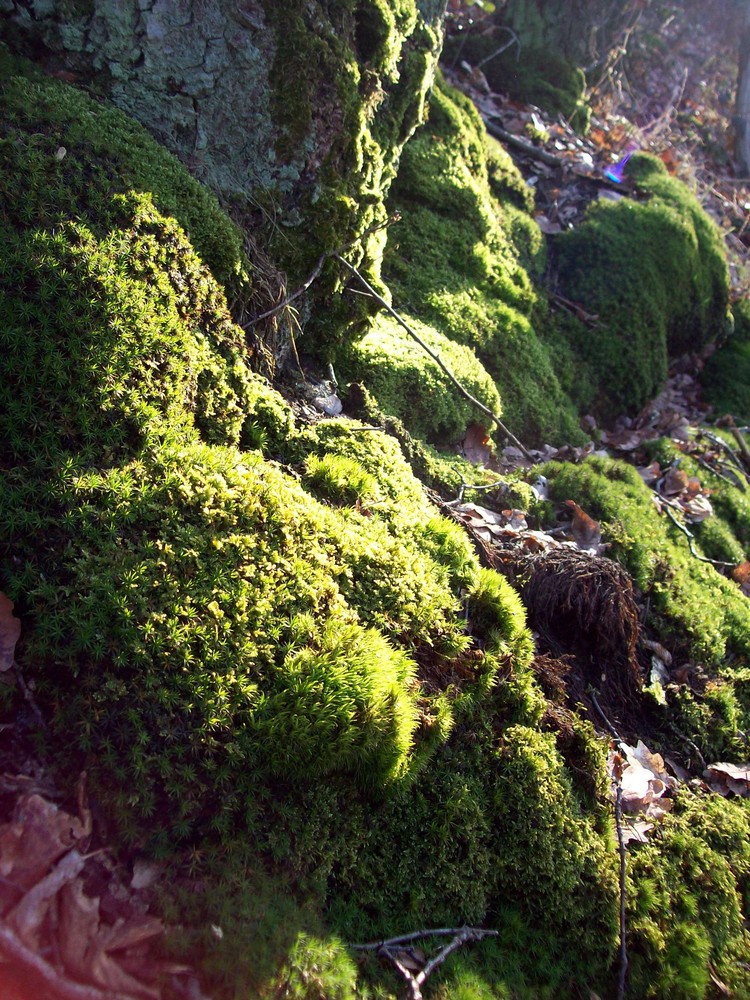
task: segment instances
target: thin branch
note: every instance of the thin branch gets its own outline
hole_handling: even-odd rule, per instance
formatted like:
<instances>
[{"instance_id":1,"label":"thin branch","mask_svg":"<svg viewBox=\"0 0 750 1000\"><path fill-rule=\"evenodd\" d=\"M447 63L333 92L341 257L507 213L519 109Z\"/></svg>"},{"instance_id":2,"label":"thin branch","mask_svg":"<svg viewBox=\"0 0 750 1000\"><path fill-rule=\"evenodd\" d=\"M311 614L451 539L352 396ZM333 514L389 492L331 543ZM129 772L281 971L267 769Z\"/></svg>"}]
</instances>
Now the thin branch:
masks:
<instances>
[{"instance_id":1,"label":"thin branch","mask_svg":"<svg viewBox=\"0 0 750 1000\"><path fill-rule=\"evenodd\" d=\"M747 487L735 476L731 478L720 471L712 467L706 460L699 456L695 456L695 459L699 465L716 477L725 482L731 486L738 488L745 492ZM726 467L731 468L727 463L718 462Z\"/></svg>"},{"instance_id":2,"label":"thin branch","mask_svg":"<svg viewBox=\"0 0 750 1000\"><path fill-rule=\"evenodd\" d=\"M404 977L410 990L411 1000L422 1000L421 987L434 970L454 951L467 942L480 940L488 936L498 936L499 931L465 926L460 928L427 929L377 942L349 945L354 950L373 950L390 960ZM452 935L453 939L428 961L416 975L402 962L400 956L404 951L397 946L428 937Z\"/></svg>"},{"instance_id":3,"label":"thin branch","mask_svg":"<svg viewBox=\"0 0 750 1000\"><path fill-rule=\"evenodd\" d=\"M750 451L743 435L740 430L736 425L734 419L730 416L728 425L731 432L738 444L742 458L742 463L745 469L750 469Z\"/></svg>"},{"instance_id":4,"label":"thin branch","mask_svg":"<svg viewBox=\"0 0 750 1000\"><path fill-rule=\"evenodd\" d=\"M485 930L478 928L468 928L464 927L451 928L424 929L399 936L361 944L352 944L348 946L353 949L365 951L370 950L377 951L383 948L436 936L456 936L469 929L486 936L497 936L499 932L494 930Z\"/></svg>"},{"instance_id":5,"label":"thin branch","mask_svg":"<svg viewBox=\"0 0 750 1000\"><path fill-rule=\"evenodd\" d=\"M561 168L564 164L560 158L534 145L507 131L494 121L485 119L486 128L489 134L509 144L514 146L528 155L548 165Z\"/></svg>"},{"instance_id":6,"label":"thin branch","mask_svg":"<svg viewBox=\"0 0 750 1000\"><path fill-rule=\"evenodd\" d=\"M714 560L707 557L698 552L695 547L694 536L686 526L679 521L670 508L670 506L665 506L664 510L672 522L688 539L691 554L698 560L720 568L736 568L736 563ZM660 500L663 501L667 498L661 497Z\"/></svg>"},{"instance_id":7,"label":"thin branch","mask_svg":"<svg viewBox=\"0 0 750 1000\"><path fill-rule=\"evenodd\" d=\"M379 230L387 227L399 220L400 216L396 215L388 218L385 222L375 223L354 239L332 251L326 251L320 256L308 278L293 292L275 306L261 314L246 321L242 327L246 329L271 316L288 306L299 297L306 292L319 276L326 261L330 258L337 258L340 254L358 243L367 236Z\"/></svg>"},{"instance_id":8,"label":"thin branch","mask_svg":"<svg viewBox=\"0 0 750 1000\"><path fill-rule=\"evenodd\" d=\"M500 29L507 32L513 37L508 41L475 64L474 69L478 69L504 52L515 44L518 48L517 60L519 59L522 47L519 39L516 33L509 26L500 26Z\"/></svg>"},{"instance_id":9,"label":"thin branch","mask_svg":"<svg viewBox=\"0 0 750 1000\"><path fill-rule=\"evenodd\" d=\"M435 351L434 352L393 307L385 300L353 265L348 262L336 251L332 255L344 267L354 275L376 300L429 355L447 376L464 398L493 420L501 431L522 453L527 460L533 461L531 455L521 442L515 437L494 412L469 393Z\"/></svg>"},{"instance_id":10,"label":"thin branch","mask_svg":"<svg viewBox=\"0 0 750 1000\"><path fill-rule=\"evenodd\" d=\"M628 965L627 944L626 935L627 931L626 918L626 848L622 826L622 787L620 779L616 777L615 819L618 841L618 846L620 859L619 878L620 904L619 922L620 942L620 966L618 982L618 1000L624 1000Z\"/></svg>"},{"instance_id":11,"label":"thin branch","mask_svg":"<svg viewBox=\"0 0 750 1000\"><path fill-rule=\"evenodd\" d=\"M603 710L598 700L595 690L591 687L588 693L589 693L595 708L604 722L609 732L618 743L623 743L622 738Z\"/></svg>"}]
</instances>

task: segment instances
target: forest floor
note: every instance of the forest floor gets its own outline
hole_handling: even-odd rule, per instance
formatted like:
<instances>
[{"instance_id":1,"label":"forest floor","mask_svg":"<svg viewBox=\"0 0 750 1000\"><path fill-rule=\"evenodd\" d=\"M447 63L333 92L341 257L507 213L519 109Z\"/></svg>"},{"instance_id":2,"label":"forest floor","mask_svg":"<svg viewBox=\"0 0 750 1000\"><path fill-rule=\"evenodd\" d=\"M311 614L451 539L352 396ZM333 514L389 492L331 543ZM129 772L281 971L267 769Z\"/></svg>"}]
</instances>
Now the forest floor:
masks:
<instances>
[{"instance_id":1,"label":"forest floor","mask_svg":"<svg viewBox=\"0 0 750 1000\"><path fill-rule=\"evenodd\" d=\"M506 144L537 196L536 218L544 233L554 233L576 226L592 199L628 197L628 181L618 179L617 166L633 149L645 150L661 157L670 172L687 181L725 234L735 299L750 292L750 180L737 178L732 168L731 105L736 70L735 54L727 42L707 31L696 32L673 21L660 27L659 44L637 45L611 65L591 93L593 118L587 136L578 136L567 123L490 91L481 72L462 64L445 70L451 80L471 96L488 125L513 136ZM161 874L158 866L136 861L128 870L113 859L93 830L82 776L76 799L61 793L29 744L4 732L0 756L0 797L11 822L0 826L1 896L7 916L1 944L22 970L16 983L4 982L4 1000L51 997L73 1000L162 996L156 979L169 979L169 996L201 1000L198 979L188 967L159 962L154 948L166 929L148 913L152 887ZM691 356L674 365L666 389L635 418L623 418L610 428L586 427L597 440L585 448L532 451L533 460L578 459L599 448L631 460L668 508L700 504L701 490L638 459L643 442L667 434L716 470L721 462L735 464L731 476L749 474L740 448L733 453L709 435L697 449L689 430L702 426L709 416L697 378L703 359ZM490 509L465 503L453 510L480 541L536 536L536 545L558 546L554 534L530 532L517 511L498 521ZM597 550L596 530L574 513L568 526L576 549ZM507 448L493 459L499 473L530 465L516 449ZM0 608L0 643L6 656L14 627L11 612ZM39 932L53 906L58 906L53 938L41 941ZM587 305L557 298L556 305L587 321ZM490 455L474 441L474 454L466 447L466 456L486 465ZM53 971L60 958L78 973L73 981ZM658 766L643 750L637 759L654 775ZM36 711L33 695L19 678L31 715ZM11 644L9 666L17 672ZM717 781L736 780L722 773Z\"/></svg>"}]
</instances>

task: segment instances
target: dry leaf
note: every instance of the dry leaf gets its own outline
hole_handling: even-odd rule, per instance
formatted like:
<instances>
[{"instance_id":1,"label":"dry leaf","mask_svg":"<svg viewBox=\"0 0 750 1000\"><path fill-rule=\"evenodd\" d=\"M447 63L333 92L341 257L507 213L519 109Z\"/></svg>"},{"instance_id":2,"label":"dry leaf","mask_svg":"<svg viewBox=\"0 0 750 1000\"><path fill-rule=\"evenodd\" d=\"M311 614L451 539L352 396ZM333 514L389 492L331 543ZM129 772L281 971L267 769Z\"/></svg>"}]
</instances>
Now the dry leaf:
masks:
<instances>
[{"instance_id":1,"label":"dry leaf","mask_svg":"<svg viewBox=\"0 0 750 1000\"><path fill-rule=\"evenodd\" d=\"M577 547L582 550L598 553L601 549L601 533L599 523L592 518L573 500L568 500L564 503L573 513L570 530Z\"/></svg>"},{"instance_id":2,"label":"dry leaf","mask_svg":"<svg viewBox=\"0 0 750 1000\"><path fill-rule=\"evenodd\" d=\"M711 789L725 797L731 794L746 798L750 793L750 764L737 766L730 763L720 762L709 765L703 773Z\"/></svg>"},{"instance_id":3,"label":"dry leaf","mask_svg":"<svg viewBox=\"0 0 750 1000\"><path fill-rule=\"evenodd\" d=\"M486 429L477 422L468 426L461 448L464 457L473 464L480 465L486 465L492 457L492 450L489 437Z\"/></svg>"},{"instance_id":4,"label":"dry leaf","mask_svg":"<svg viewBox=\"0 0 750 1000\"><path fill-rule=\"evenodd\" d=\"M15 647L20 637L21 629L21 621L13 615L14 604L4 593L0 592L0 672L5 672L13 666L14 661Z\"/></svg>"}]
</instances>

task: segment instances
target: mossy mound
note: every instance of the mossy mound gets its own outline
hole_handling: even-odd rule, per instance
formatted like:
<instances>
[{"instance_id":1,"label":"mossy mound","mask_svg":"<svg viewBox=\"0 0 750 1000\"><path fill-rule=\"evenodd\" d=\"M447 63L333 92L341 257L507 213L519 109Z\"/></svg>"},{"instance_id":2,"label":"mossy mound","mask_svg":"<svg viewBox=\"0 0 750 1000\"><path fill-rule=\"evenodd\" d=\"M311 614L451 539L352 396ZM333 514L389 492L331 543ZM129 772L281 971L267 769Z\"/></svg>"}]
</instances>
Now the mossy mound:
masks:
<instances>
[{"instance_id":1,"label":"mossy mound","mask_svg":"<svg viewBox=\"0 0 750 1000\"><path fill-rule=\"evenodd\" d=\"M59 219L74 220L91 226L98 237L119 225L115 195L133 191L149 193L160 213L175 218L190 237L192 245L218 282L226 286L237 281L248 262L242 252L242 235L221 210L214 195L190 176L178 160L150 137L144 128L113 107L96 101L78 89L34 71L28 64L11 59L0 45L0 196L3 208L0 224L7 230L51 229ZM19 178L23 178L23 197L19 197Z\"/></svg>"},{"instance_id":2,"label":"mossy mound","mask_svg":"<svg viewBox=\"0 0 750 1000\"><path fill-rule=\"evenodd\" d=\"M704 397L714 408L717 415L731 414L743 422L750 421L750 300L742 299L733 305L734 329L727 342L709 358L701 375Z\"/></svg>"},{"instance_id":3,"label":"mossy mound","mask_svg":"<svg viewBox=\"0 0 750 1000\"><path fill-rule=\"evenodd\" d=\"M545 704L529 669L533 646L519 598L502 576L481 567L460 527L435 515L395 439L344 419L300 428L279 395L251 371L242 331L231 323L224 294L181 227L144 192L107 181L86 189L72 154L43 161L56 179L54 213L45 208L46 184L34 182L20 211L14 194L25 178L23 150L37 163L34 137L49 128L36 109L18 117L4 150L15 173L3 192L0 290L3 390L0 396L1 517L0 589L14 600L24 628L16 654L50 728L41 738L66 783L86 767L96 808L122 841L165 854L190 847L206 893L190 888L197 927L219 922L226 935L221 953L211 941L217 989L247 995L307 995L306 971L315 966L318 995L351 996L356 970L339 941L398 932L418 924L491 920L504 928L503 963L496 949L493 975L523 990L603 980L614 949L616 903L606 806L580 793L552 735L536 732ZM373 966L361 973L362 991L382 994L382 972ZM186 930L183 940L195 961L208 942ZM603 781L601 753L591 751L593 783ZM87 102L88 128L96 132L99 104ZM103 177L117 176L117 162L107 150ZM72 170L70 205L65 204L65 161ZM530 942L546 956L543 966L529 960ZM16 708L10 686L2 691L6 711ZM98 153L90 151L86 168L97 176ZM146 141L133 125L133 148ZM265 895L249 899L265 878ZM543 906L548 882L554 905Z\"/></svg>"},{"instance_id":4,"label":"mossy mound","mask_svg":"<svg viewBox=\"0 0 750 1000\"><path fill-rule=\"evenodd\" d=\"M542 270L544 253L541 234L526 211L529 195L506 153L487 137L476 110L467 99L439 80L432 97L429 120L406 146L390 202L403 218L392 228L384 272L397 304L453 341L471 348L497 385L508 427L526 442L580 440L576 411L570 399L562 390L556 374L556 362L533 326L538 302L531 276Z\"/></svg>"},{"instance_id":5,"label":"mossy mound","mask_svg":"<svg viewBox=\"0 0 750 1000\"><path fill-rule=\"evenodd\" d=\"M488 420L484 415L461 395L442 369L402 327L397 321L386 314L381 314L362 338L355 341L347 353L344 370L351 373L364 382L386 412L402 420L412 434L425 441L442 442L455 442L463 437L468 426L475 420ZM494 383L470 348L452 341L434 329L406 314L405 319L418 335L439 357L469 393L498 415L502 412L501 401Z\"/></svg>"},{"instance_id":6,"label":"mossy mound","mask_svg":"<svg viewBox=\"0 0 750 1000\"><path fill-rule=\"evenodd\" d=\"M611 547L608 553L623 564L648 602L648 624L676 657L703 665L710 679L701 697L685 686L669 691L674 716L671 721L698 745L706 759L743 759L745 748L740 735L750 723L743 683L735 678L735 671L746 663L750 654L750 605L735 583L691 555L685 535L655 508L649 491L634 468L614 460L591 458L579 466L550 463L542 468L550 483L550 495L559 502L573 497L590 515L600 521ZM731 522L723 518L724 532L743 551ZM726 500L717 504L719 511L734 502L731 494L739 492L728 486ZM702 526L696 526L696 535L703 545Z\"/></svg>"},{"instance_id":7,"label":"mossy mound","mask_svg":"<svg viewBox=\"0 0 750 1000\"><path fill-rule=\"evenodd\" d=\"M582 225L553 239L552 267L561 293L597 316L597 326L593 329L572 318L560 328L576 359L576 365L597 391L592 403L594 411L607 420L625 412L634 413L659 391L667 375L668 358L699 349L725 332L728 306L728 272L723 244L718 229L683 182L669 176L661 161L640 153L630 161L628 173L636 184L642 200L599 201L592 204Z\"/></svg>"}]
</instances>

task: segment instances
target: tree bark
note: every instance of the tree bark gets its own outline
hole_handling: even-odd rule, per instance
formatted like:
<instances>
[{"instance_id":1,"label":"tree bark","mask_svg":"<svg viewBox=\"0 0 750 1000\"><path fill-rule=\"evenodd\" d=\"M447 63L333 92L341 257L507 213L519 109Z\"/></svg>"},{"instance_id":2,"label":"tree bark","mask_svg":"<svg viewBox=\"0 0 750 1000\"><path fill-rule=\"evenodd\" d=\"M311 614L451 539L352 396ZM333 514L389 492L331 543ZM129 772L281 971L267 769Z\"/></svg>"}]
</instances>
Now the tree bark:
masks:
<instances>
[{"instance_id":1,"label":"tree bark","mask_svg":"<svg viewBox=\"0 0 750 1000\"><path fill-rule=\"evenodd\" d=\"M738 172L743 177L750 176L750 2L745 1L742 16L742 25L740 38L739 59L739 68L735 110L735 155Z\"/></svg>"}]
</instances>

